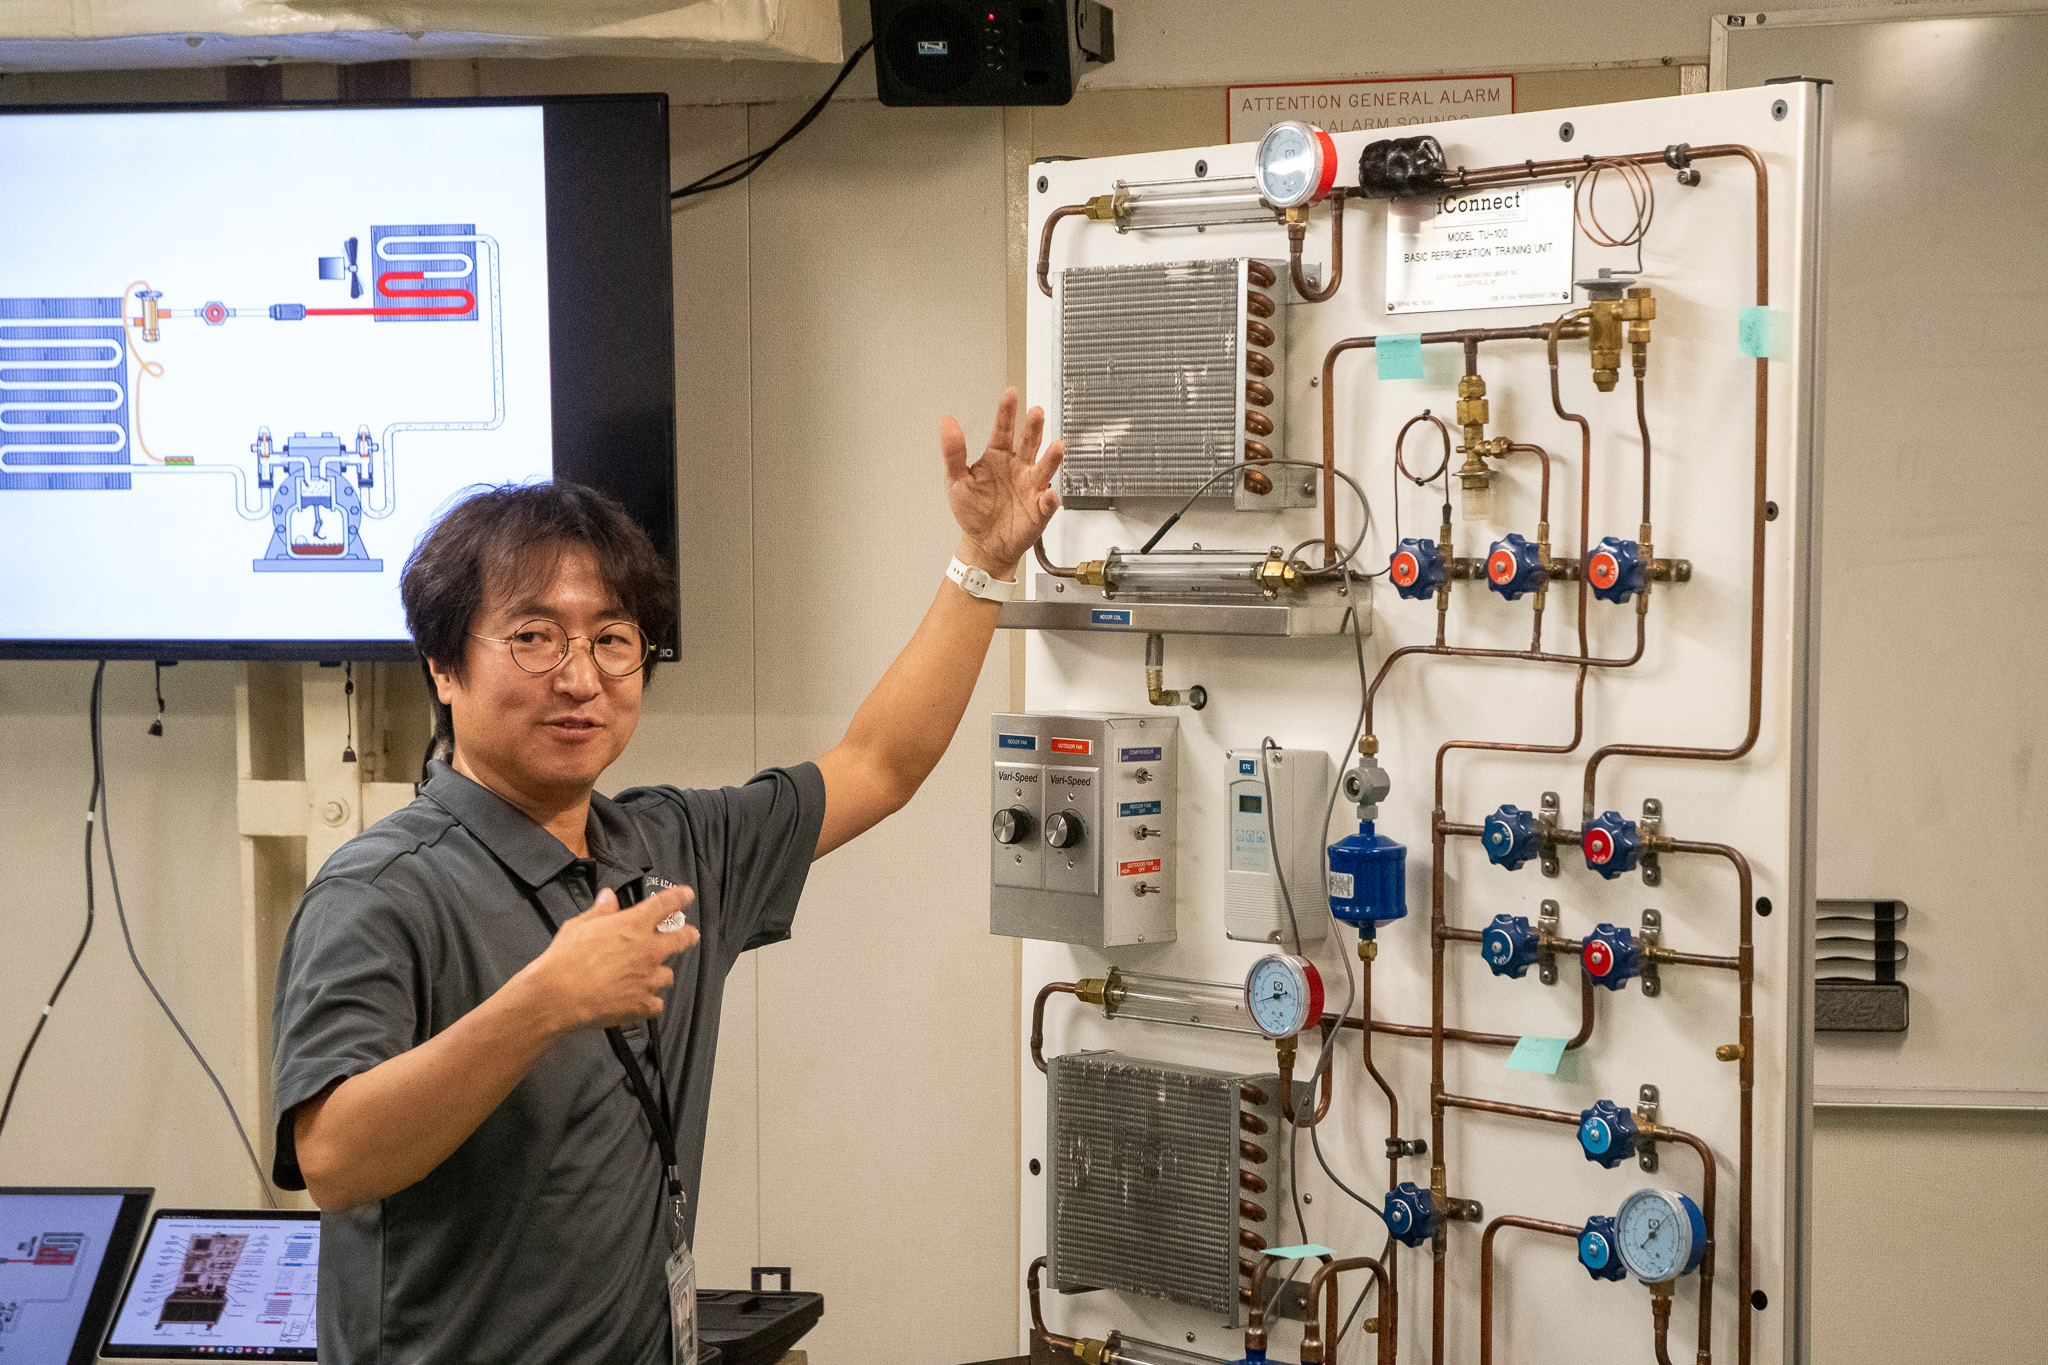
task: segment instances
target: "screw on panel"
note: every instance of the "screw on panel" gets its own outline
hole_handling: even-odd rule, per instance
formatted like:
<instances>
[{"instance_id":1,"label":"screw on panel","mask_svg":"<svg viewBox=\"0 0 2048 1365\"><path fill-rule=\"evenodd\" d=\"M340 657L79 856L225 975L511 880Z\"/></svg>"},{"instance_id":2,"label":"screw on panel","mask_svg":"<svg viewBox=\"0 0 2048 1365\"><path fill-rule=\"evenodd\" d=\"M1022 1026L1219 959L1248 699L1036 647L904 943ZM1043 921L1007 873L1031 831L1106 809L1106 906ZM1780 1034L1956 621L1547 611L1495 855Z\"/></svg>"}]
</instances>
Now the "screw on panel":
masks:
<instances>
[{"instance_id":1,"label":"screw on panel","mask_svg":"<svg viewBox=\"0 0 2048 1365\"><path fill-rule=\"evenodd\" d=\"M1778 505L1773 501L1767 501L1765 509L1765 517L1766 521L1775 521L1779 513Z\"/></svg>"},{"instance_id":2,"label":"screw on panel","mask_svg":"<svg viewBox=\"0 0 2048 1365\"><path fill-rule=\"evenodd\" d=\"M1206 177L1208 170L1208 163L1204 160L1198 160L1195 164L1194 173L1197 178L1201 178Z\"/></svg>"},{"instance_id":3,"label":"screw on panel","mask_svg":"<svg viewBox=\"0 0 2048 1365\"><path fill-rule=\"evenodd\" d=\"M1661 913L1655 909L1644 909L1641 919L1641 935L1645 951L1639 977L1643 994L1649 997L1655 997L1661 994L1661 983L1658 965L1651 957L1651 951L1661 946Z\"/></svg>"},{"instance_id":4,"label":"screw on panel","mask_svg":"<svg viewBox=\"0 0 2048 1365\"><path fill-rule=\"evenodd\" d=\"M1540 903L1538 924L1539 934L1539 980L1546 985L1555 985L1558 980L1555 943L1560 927L1560 906L1555 900L1545 900Z\"/></svg>"},{"instance_id":5,"label":"screw on panel","mask_svg":"<svg viewBox=\"0 0 2048 1365\"><path fill-rule=\"evenodd\" d=\"M1677 171L1675 177L1678 184L1688 187L1697 187L1701 182L1701 174L1697 169L1688 167Z\"/></svg>"},{"instance_id":6,"label":"screw on panel","mask_svg":"<svg viewBox=\"0 0 2048 1365\"><path fill-rule=\"evenodd\" d=\"M1787 102L1781 99L1773 102L1772 109L1772 117L1780 122L1786 118L1789 111Z\"/></svg>"},{"instance_id":7,"label":"screw on panel","mask_svg":"<svg viewBox=\"0 0 2048 1365\"><path fill-rule=\"evenodd\" d=\"M1643 1084L1640 1088L1636 1115L1640 1124L1645 1126L1656 1124L1660 1100L1658 1087L1652 1084ZM1646 1172L1654 1173L1658 1168L1657 1148L1653 1138L1639 1135L1637 1149L1639 1168Z\"/></svg>"},{"instance_id":8,"label":"screw on panel","mask_svg":"<svg viewBox=\"0 0 2048 1365\"><path fill-rule=\"evenodd\" d=\"M1560 125L1558 135L1561 141L1570 142L1575 134L1574 125L1570 122L1566 122Z\"/></svg>"},{"instance_id":9,"label":"screw on panel","mask_svg":"<svg viewBox=\"0 0 2048 1365\"><path fill-rule=\"evenodd\" d=\"M1049 179L1045 176L1041 176L1037 178L1036 187L1039 193L1043 193L1047 191L1049 187Z\"/></svg>"}]
</instances>

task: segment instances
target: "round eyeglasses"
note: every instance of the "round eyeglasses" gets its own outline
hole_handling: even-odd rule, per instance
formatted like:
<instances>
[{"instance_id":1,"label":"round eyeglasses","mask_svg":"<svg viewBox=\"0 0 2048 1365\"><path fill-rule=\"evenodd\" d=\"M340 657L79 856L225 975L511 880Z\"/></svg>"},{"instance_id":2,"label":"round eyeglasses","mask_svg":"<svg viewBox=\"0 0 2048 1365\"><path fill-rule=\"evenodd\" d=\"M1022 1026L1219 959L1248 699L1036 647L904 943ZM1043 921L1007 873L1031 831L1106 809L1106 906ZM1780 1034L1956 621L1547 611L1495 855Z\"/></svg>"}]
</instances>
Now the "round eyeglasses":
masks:
<instances>
[{"instance_id":1,"label":"round eyeglasses","mask_svg":"<svg viewBox=\"0 0 2048 1365\"><path fill-rule=\"evenodd\" d=\"M521 623L507 637L492 637L469 631L474 638L508 645L514 664L527 673L545 674L559 667L568 659L573 640L585 640L596 669L610 677L628 677L642 669L654 648L637 625L619 620L601 625L590 636L572 636L557 622L541 618Z\"/></svg>"}]
</instances>

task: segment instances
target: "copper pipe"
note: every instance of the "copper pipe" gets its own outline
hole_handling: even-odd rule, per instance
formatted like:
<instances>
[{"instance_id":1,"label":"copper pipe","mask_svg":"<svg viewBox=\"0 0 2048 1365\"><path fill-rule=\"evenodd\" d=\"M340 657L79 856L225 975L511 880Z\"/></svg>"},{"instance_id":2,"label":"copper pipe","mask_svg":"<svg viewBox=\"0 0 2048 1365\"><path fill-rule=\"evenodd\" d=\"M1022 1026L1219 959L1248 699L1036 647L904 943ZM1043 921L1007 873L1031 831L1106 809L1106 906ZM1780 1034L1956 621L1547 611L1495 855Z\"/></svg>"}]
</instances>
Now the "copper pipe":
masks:
<instances>
[{"instance_id":1,"label":"copper pipe","mask_svg":"<svg viewBox=\"0 0 2048 1365\"><path fill-rule=\"evenodd\" d=\"M1273 485L1271 478L1257 470L1246 470L1243 475L1242 483L1246 491L1261 495L1271 492Z\"/></svg>"},{"instance_id":2,"label":"copper pipe","mask_svg":"<svg viewBox=\"0 0 2048 1365\"><path fill-rule=\"evenodd\" d=\"M1083 216L1088 212L1085 203L1056 207L1044 221L1041 232L1040 248L1036 269L1038 286L1047 297L1051 297L1053 292L1049 282L1050 252L1055 227L1062 219L1072 216Z\"/></svg>"},{"instance_id":3,"label":"copper pipe","mask_svg":"<svg viewBox=\"0 0 2048 1365\"><path fill-rule=\"evenodd\" d=\"M1508 447L1510 453L1532 453L1538 456L1541 462L1540 504L1539 521L1547 524L1550 519L1551 458L1543 447L1534 444L1515 442Z\"/></svg>"},{"instance_id":4,"label":"copper pipe","mask_svg":"<svg viewBox=\"0 0 2048 1365\"><path fill-rule=\"evenodd\" d=\"M1335 501L1335 424L1333 379L1335 358L1347 351L1374 348L1377 336L1361 336L1340 340L1325 354L1321 380L1323 428L1323 494L1325 565L1333 564L1336 556ZM1473 345L1486 341L1518 339L1542 339L1550 335L1549 327L1518 327L1425 333L1420 336L1421 344L1450 344ZM1254 333L1254 344L1271 344L1258 341Z\"/></svg>"},{"instance_id":5,"label":"copper pipe","mask_svg":"<svg viewBox=\"0 0 2048 1365\"><path fill-rule=\"evenodd\" d=\"M1240 1245L1250 1250L1263 1251L1268 1244L1264 1238L1246 1229L1240 1229L1239 1236Z\"/></svg>"},{"instance_id":6,"label":"copper pipe","mask_svg":"<svg viewBox=\"0 0 2048 1365\"><path fill-rule=\"evenodd\" d=\"M1264 1148L1245 1140L1240 1140L1239 1145L1240 1158L1254 1164L1265 1164L1270 1158L1268 1152Z\"/></svg>"},{"instance_id":7,"label":"copper pipe","mask_svg":"<svg viewBox=\"0 0 2048 1365\"><path fill-rule=\"evenodd\" d=\"M1246 263L1248 280L1253 285L1263 288L1270 288L1277 283L1277 273L1265 262L1255 259L1248 259Z\"/></svg>"},{"instance_id":8,"label":"copper pipe","mask_svg":"<svg viewBox=\"0 0 2048 1365\"><path fill-rule=\"evenodd\" d=\"M1522 1035L1495 1033L1446 1026L1443 1034L1448 1041L1490 1047L1511 1049L1521 1041ZM1586 1045L1592 1035L1596 1014L1595 989L1589 979L1582 979L1582 1014L1578 1032L1566 1044L1566 1051L1575 1051ZM1432 1029L1426 1025L1372 1020L1371 1032L1388 1036L1425 1039L1433 1037ZM1348 1016L1334 1021L1341 1028L1363 1029L1362 1020ZM1460 938L1469 932L1476 943L1479 936L1475 931L1447 929L1446 938ZM1576 950L1576 945L1558 944L1560 950ZM1325 1015L1325 1023L1331 1022L1332 1017Z\"/></svg>"},{"instance_id":9,"label":"copper pipe","mask_svg":"<svg viewBox=\"0 0 2048 1365\"><path fill-rule=\"evenodd\" d=\"M1056 993L1075 994L1075 982L1052 982L1043 986L1035 998L1032 1017L1032 1029L1029 1041L1030 1054L1036 1068L1043 1074L1047 1072L1047 1065L1043 1054L1045 1005L1050 996Z\"/></svg>"},{"instance_id":10,"label":"copper pipe","mask_svg":"<svg viewBox=\"0 0 2048 1365\"><path fill-rule=\"evenodd\" d=\"M1738 1212L1738 1365L1750 1365L1753 1329L1751 1294L1753 1290L1753 1178L1752 1174L1755 1048L1753 1006L1754 958L1753 927L1754 907L1752 870L1746 857L1732 846L1703 842L1670 840L1660 846L1667 852L1717 856L1728 861L1736 873L1740 906L1738 983L1739 1107Z\"/></svg>"},{"instance_id":11,"label":"copper pipe","mask_svg":"<svg viewBox=\"0 0 2048 1365\"><path fill-rule=\"evenodd\" d=\"M1026 1275L1026 1284L1033 1334L1054 1352L1071 1352L1077 1339L1052 1333L1046 1327L1042 1316L1040 1276L1047 1264L1047 1258L1041 1255L1031 1262Z\"/></svg>"},{"instance_id":12,"label":"copper pipe","mask_svg":"<svg viewBox=\"0 0 2048 1365\"><path fill-rule=\"evenodd\" d=\"M1269 417L1255 409L1248 409L1245 415L1245 429L1251 436L1260 437L1271 435L1275 426Z\"/></svg>"},{"instance_id":13,"label":"copper pipe","mask_svg":"<svg viewBox=\"0 0 2048 1365\"><path fill-rule=\"evenodd\" d=\"M1277 307L1270 296L1257 289L1249 289L1246 296L1247 311L1253 317L1262 319L1272 317Z\"/></svg>"},{"instance_id":14,"label":"copper pipe","mask_svg":"<svg viewBox=\"0 0 2048 1365\"><path fill-rule=\"evenodd\" d=\"M1273 329L1267 324L1256 319L1251 319L1247 321L1246 335L1253 347L1271 349L1276 343L1277 338Z\"/></svg>"},{"instance_id":15,"label":"copper pipe","mask_svg":"<svg viewBox=\"0 0 2048 1365\"><path fill-rule=\"evenodd\" d=\"M1357 1026L1361 1034L1362 1055L1365 1069L1384 1094L1388 1104L1388 1189L1393 1189L1399 1182L1399 1161L1391 1144L1400 1139L1399 1104L1396 1092L1375 1065L1372 1054L1372 1037L1376 1027L1372 1020L1372 967L1376 956L1377 944L1368 953L1361 941L1361 1017ZM1389 1235L1381 1254L1388 1274L1382 1284L1379 1309L1381 1336L1389 1343L1395 1342L1398 1323L1398 1282L1396 1273L1399 1244Z\"/></svg>"},{"instance_id":16,"label":"copper pipe","mask_svg":"<svg viewBox=\"0 0 2048 1365\"><path fill-rule=\"evenodd\" d=\"M1266 1221L1268 1216L1267 1211L1260 1205L1247 1200L1241 1200L1239 1206L1240 1216L1245 1222L1258 1223Z\"/></svg>"},{"instance_id":17,"label":"copper pipe","mask_svg":"<svg viewBox=\"0 0 2048 1365\"><path fill-rule=\"evenodd\" d=\"M1250 1082L1241 1082L1239 1089L1241 1101L1256 1106L1261 1106L1268 1102L1268 1097L1264 1090Z\"/></svg>"},{"instance_id":18,"label":"copper pipe","mask_svg":"<svg viewBox=\"0 0 2048 1365\"><path fill-rule=\"evenodd\" d=\"M1303 271L1302 252L1307 230L1306 222L1289 224L1289 265L1291 282L1298 296L1305 302L1318 303L1326 301L1336 294L1342 282L1344 263L1343 234L1343 211L1348 201L1362 205L1370 201L1362 199L1350 200L1348 188L1338 188L1331 191L1330 278L1320 289L1308 286Z\"/></svg>"},{"instance_id":19,"label":"copper pipe","mask_svg":"<svg viewBox=\"0 0 2048 1365\"><path fill-rule=\"evenodd\" d=\"M1270 1127L1265 1120L1254 1114L1243 1112L1239 1113L1239 1122L1242 1130L1254 1136L1260 1136L1268 1132Z\"/></svg>"},{"instance_id":20,"label":"copper pipe","mask_svg":"<svg viewBox=\"0 0 2048 1365\"><path fill-rule=\"evenodd\" d=\"M1444 1093L1438 1097L1438 1103L1445 1107L1529 1119L1576 1128L1580 1121L1580 1115L1566 1111L1547 1109L1501 1101Z\"/></svg>"},{"instance_id":21,"label":"copper pipe","mask_svg":"<svg viewBox=\"0 0 2048 1365\"><path fill-rule=\"evenodd\" d=\"M1445 958L1442 935L1445 926L1446 872L1446 832L1441 807L1433 811L1430 913L1431 949L1431 1187L1433 1194L1447 1185L1442 1096L1445 1088ZM1432 1244L1432 1323L1431 1354L1433 1365L1443 1365L1446 1345L1445 1321L1447 1294L1446 1237L1440 1229Z\"/></svg>"},{"instance_id":22,"label":"copper pipe","mask_svg":"<svg viewBox=\"0 0 2048 1365\"><path fill-rule=\"evenodd\" d=\"M1247 439L1244 444L1245 459L1247 462L1260 463L1268 462L1275 458L1270 448L1259 441Z\"/></svg>"},{"instance_id":23,"label":"copper pipe","mask_svg":"<svg viewBox=\"0 0 2048 1365\"><path fill-rule=\"evenodd\" d=\"M1320 1365L1327 1355L1334 1356L1337 1344L1339 1303L1335 1276L1347 1270L1364 1269L1371 1272L1384 1301L1389 1276L1377 1258L1360 1256L1332 1260L1326 1257L1310 1281L1305 1296L1307 1320L1301 1350L1302 1365ZM1383 1365L1391 1360L1391 1337L1383 1332L1379 1335L1377 1357ZM1314 1321L1314 1305L1318 1297L1326 1297L1325 1327L1319 1332Z\"/></svg>"},{"instance_id":24,"label":"copper pipe","mask_svg":"<svg viewBox=\"0 0 2048 1365\"><path fill-rule=\"evenodd\" d=\"M1576 1241L1581 1229L1566 1224L1516 1215L1503 1215L1492 1220L1483 1231L1481 1243L1479 1357L1480 1365L1491 1365L1492 1355L1493 1287L1493 1253L1496 1236L1502 1228L1520 1228L1565 1237Z\"/></svg>"},{"instance_id":25,"label":"copper pipe","mask_svg":"<svg viewBox=\"0 0 2048 1365\"><path fill-rule=\"evenodd\" d=\"M1041 570L1053 576L1066 579L1073 579L1077 577L1077 569L1060 567L1051 562L1043 545L1042 536L1033 544L1033 551L1037 562Z\"/></svg>"},{"instance_id":26,"label":"copper pipe","mask_svg":"<svg viewBox=\"0 0 2048 1365\"><path fill-rule=\"evenodd\" d=\"M1324 1119L1331 1105L1334 1067L1317 1066L1322 1078L1316 1109L1306 1123L1300 1122L1295 1111L1293 1099L1293 1084L1295 1049L1292 1045L1281 1047L1278 1052L1279 1105L1282 1116L1288 1123L1300 1127L1314 1127ZM1329 1016L1325 1016L1321 1022L1325 1025L1324 1046L1328 1047Z\"/></svg>"},{"instance_id":27,"label":"copper pipe","mask_svg":"<svg viewBox=\"0 0 2048 1365\"><path fill-rule=\"evenodd\" d=\"M1262 378L1270 377L1274 372L1275 366L1270 357L1260 351L1247 351L1245 355L1245 364L1246 372L1253 377Z\"/></svg>"},{"instance_id":28,"label":"copper pipe","mask_svg":"<svg viewBox=\"0 0 2048 1365\"><path fill-rule=\"evenodd\" d=\"M1637 375L1635 382L1637 417L1642 447L1642 523L1651 523L1652 444L1646 413L1645 380Z\"/></svg>"},{"instance_id":29,"label":"copper pipe","mask_svg":"<svg viewBox=\"0 0 2048 1365\"><path fill-rule=\"evenodd\" d=\"M1768 361L1759 357L1754 366L1754 442L1752 492L1751 602L1748 723L1743 739L1731 748L1627 744L1605 746L1590 756L1585 771L1582 802L1584 820L1594 818L1598 767L1610 756L1630 756L1716 762L1734 761L1748 754L1760 735L1762 710L1768 455ZM1740 156L1749 162L1755 176L1756 258L1755 304L1768 305L1768 177L1764 166L1756 151L1740 145L1717 145L1691 151L1694 159ZM1643 164L1662 161L1662 153L1645 153L1629 158Z\"/></svg>"},{"instance_id":30,"label":"copper pipe","mask_svg":"<svg viewBox=\"0 0 2048 1365\"><path fill-rule=\"evenodd\" d=\"M1274 1258L1261 1256L1252 1275L1252 1282L1249 1288L1250 1306L1245 1338L1247 1353L1266 1350L1268 1343L1265 1312L1268 1299L1265 1286L1270 1269L1277 1264ZM1330 1254L1319 1254L1318 1258L1326 1264L1332 1261Z\"/></svg>"},{"instance_id":31,"label":"copper pipe","mask_svg":"<svg viewBox=\"0 0 2048 1365\"><path fill-rule=\"evenodd\" d=\"M1668 1331L1672 1308L1671 1298L1668 1291L1664 1293L1653 1293L1652 1302L1655 1357L1657 1365L1672 1365L1668 1350Z\"/></svg>"},{"instance_id":32,"label":"copper pipe","mask_svg":"<svg viewBox=\"0 0 2048 1365\"><path fill-rule=\"evenodd\" d=\"M1246 1170L1240 1169L1239 1176L1239 1184L1241 1189L1248 1193L1255 1194L1265 1193L1269 1187L1268 1183L1264 1178Z\"/></svg>"},{"instance_id":33,"label":"copper pipe","mask_svg":"<svg viewBox=\"0 0 2048 1365\"><path fill-rule=\"evenodd\" d=\"M1254 406L1263 407L1271 406L1275 396L1271 387L1255 379L1247 379L1246 384L1246 401Z\"/></svg>"}]
</instances>

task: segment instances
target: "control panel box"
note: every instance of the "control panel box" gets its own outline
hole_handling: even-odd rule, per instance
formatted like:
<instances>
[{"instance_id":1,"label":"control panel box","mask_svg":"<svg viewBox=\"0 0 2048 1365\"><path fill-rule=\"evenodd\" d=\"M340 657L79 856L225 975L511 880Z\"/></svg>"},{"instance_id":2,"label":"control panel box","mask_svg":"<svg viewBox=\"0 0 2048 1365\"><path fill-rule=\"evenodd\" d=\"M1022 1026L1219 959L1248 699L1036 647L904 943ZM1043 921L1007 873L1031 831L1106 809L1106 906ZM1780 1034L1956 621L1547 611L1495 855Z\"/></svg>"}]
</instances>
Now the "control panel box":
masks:
<instances>
[{"instance_id":1,"label":"control panel box","mask_svg":"<svg viewBox=\"0 0 2048 1365\"><path fill-rule=\"evenodd\" d=\"M1320 749L1231 749L1227 754L1227 857L1225 861L1225 932L1230 939L1294 947L1287 906L1290 897L1301 945L1321 943L1330 920L1325 868L1326 824L1333 779L1331 758Z\"/></svg>"},{"instance_id":2,"label":"control panel box","mask_svg":"<svg viewBox=\"0 0 2048 1365\"><path fill-rule=\"evenodd\" d=\"M989 840L991 863L990 924L994 934L1102 948L1175 939L1177 719L1169 715L1065 714L1000 714L992 717L992 775Z\"/></svg>"}]
</instances>

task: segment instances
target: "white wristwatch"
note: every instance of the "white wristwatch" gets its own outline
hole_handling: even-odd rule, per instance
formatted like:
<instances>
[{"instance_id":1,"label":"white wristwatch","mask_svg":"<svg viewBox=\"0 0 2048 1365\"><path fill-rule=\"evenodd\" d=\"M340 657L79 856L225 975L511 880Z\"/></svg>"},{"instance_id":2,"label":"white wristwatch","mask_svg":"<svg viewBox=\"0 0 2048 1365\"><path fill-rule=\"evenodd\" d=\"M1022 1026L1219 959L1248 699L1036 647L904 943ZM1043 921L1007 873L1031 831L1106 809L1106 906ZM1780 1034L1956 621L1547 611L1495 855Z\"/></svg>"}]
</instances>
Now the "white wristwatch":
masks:
<instances>
[{"instance_id":1,"label":"white wristwatch","mask_svg":"<svg viewBox=\"0 0 2048 1365\"><path fill-rule=\"evenodd\" d=\"M1015 580L1006 581L995 578L982 568L966 564L955 556L950 562L946 576L969 594L979 599L1001 603L1011 601L1019 585Z\"/></svg>"}]
</instances>

